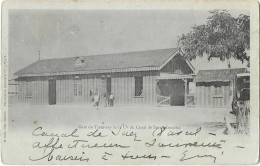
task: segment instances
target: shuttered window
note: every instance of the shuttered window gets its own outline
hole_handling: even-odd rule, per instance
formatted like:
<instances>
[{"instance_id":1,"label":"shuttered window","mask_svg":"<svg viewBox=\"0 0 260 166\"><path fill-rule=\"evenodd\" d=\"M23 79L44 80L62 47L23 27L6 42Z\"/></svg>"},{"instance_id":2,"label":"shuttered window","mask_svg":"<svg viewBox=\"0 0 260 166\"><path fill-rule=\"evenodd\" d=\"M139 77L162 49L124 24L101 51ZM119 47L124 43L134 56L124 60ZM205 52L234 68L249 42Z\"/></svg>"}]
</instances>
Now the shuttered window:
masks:
<instances>
[{"instance_id":1,"label":"shuttered window","mask_svg":"<svg viewBox=\"0 0 260 166\"><path fill-rule=\"evenodd\" d=\"M142 76L138 76L136 77L135 78L135 96L142 96L143 90L143 77Z\"/></svg>"},{"instance_id":2,"label":"shuttered window","mask_svg":"<svg viewBox=\"0 0 260 166\"><path fill-rule=\"evenodd\" d=\"M217 96L222 96L223 94L223 90L222 86L217 86L219 87L215 87L215 90L214 95Z\"/></svg>"}]
</instances>

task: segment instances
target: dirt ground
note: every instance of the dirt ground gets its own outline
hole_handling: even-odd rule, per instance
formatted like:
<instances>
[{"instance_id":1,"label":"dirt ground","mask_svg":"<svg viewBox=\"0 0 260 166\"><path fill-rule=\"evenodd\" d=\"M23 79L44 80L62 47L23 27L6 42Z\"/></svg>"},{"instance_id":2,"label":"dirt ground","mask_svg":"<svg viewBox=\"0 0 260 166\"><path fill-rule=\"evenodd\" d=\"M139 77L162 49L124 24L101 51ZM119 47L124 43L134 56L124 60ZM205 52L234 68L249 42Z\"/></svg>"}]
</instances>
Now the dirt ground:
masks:
<instances>
[{"instance_id":1,"label":"dirt ground","mask_svg":"<svg viewBox=\"0 0 260 166\"><path fill-rule=\"evenodd\" d=\"M173 106L165 107L143 106L120 106L108 107L100 106L97 108L90 105L10 105L8 113L8 120L9 122L8 127L9 131L16 130L20 128L30 128L34 125L45 125L59 127L77 127L78 125L93 124L133 124L160 125L194 127L205 127L212 131L223 130L225 129L224 117L228 117L232 121L234 121L235 116L232 116L226 108L212 108L190 107L181 106L177 107L171 107Z\"/></svg>"}]
</instances>

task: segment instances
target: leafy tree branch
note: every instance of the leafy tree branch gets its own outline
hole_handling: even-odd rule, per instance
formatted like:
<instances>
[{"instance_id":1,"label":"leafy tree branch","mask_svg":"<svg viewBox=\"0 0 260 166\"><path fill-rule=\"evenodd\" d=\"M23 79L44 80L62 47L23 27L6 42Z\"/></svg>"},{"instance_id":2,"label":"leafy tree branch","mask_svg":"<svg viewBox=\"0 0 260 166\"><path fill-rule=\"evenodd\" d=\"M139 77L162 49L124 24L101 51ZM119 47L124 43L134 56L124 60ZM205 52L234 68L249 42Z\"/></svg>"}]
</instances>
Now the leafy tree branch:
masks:
<instances>
[{"instance_id":1,"label":"leafy tree branch","mask_svg":"<svg viewBox=\"0 0 260 166\"><path fill-rule=\"evenodd\" d=\"M249 67L249 60L250 58L246 51L250 49L250 16L242 14L235 18L229 12L225 10L212 10L214 11L209 11L210 15L207 19L207 21L205 25L194 26L190 32L186 34L182 34L178 39L178 46L183 50L185 54L185 58L191 60L196 59L197 56L208 56L208 60L211 60L213 58L218 58L222 61L228 60L228 64L231 57L242 62L247 62Z\"/></svg>"}]
</instances>

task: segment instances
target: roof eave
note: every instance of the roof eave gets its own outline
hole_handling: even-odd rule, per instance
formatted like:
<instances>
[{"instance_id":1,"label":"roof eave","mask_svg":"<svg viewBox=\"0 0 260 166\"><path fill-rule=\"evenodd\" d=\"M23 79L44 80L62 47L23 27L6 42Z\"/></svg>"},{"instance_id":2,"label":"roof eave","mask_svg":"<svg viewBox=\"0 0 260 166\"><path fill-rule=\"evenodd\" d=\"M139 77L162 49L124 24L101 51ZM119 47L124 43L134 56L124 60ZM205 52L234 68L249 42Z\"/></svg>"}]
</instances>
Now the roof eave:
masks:
<instances>
[{"instance_id":1,"label":"roof eave","mask_svg":"<svg viewBox=\"0 0 260 166\"><path fill-rule=\"evenodd\" d=\"M169 61L179 53L179 49L178 49L174 50L174 51L171 56L170 56L160 65L159 70L161 70Z\"/></svg>"},{"instance_id":2,"label":"roof eave","mask_svg":"<svg viewBox=\"0 0 260 166\"><path fill-rule=\"evenodd\" d=\"M201 83L206 82L204 83L217 82L229 82L233 80L194 80L195 83Z\"/></svg>"},{"instance_id":3,"label":"roof eave","mask_svg":"<svg viewBox=\"0 0 260 166\"><path fill-rule=\"evenodd\" d=\"M19 77L25 77L42 76L52 76L65 75L86 74L104 74L111 73L128 72L134 72L151 71L158 71L159 69L159 67L155 66L151 67L147 67L137 68L125 68L113 69L95 70L85 70L69 72L62 72L44 73L38 73L34 74L30 73L24 74L20 74Z\"/></svg>"},{"instance_id":4,"label":"roof eave","mask_svg":"<svg viewBox=\"0 0 260 166\"><path fill-rule=\"evenodd\" d=\"M160 66L160 70L173 58L179 53L182 57L184 54L181 49L177 48L179 49L177 49L173 52L172 56L171 56L163 62ZM189 66L193 73L195 73L195 69L190 62L186 59L184 59L188 66Z\"/></svg>"},{"instance_id":5,"label":"roof eave","mask_svg":"<svg viewBox=\"0 0 260 166\"><path fill-rule=\"evenodd\" d=\"M186 62L193 72L194 73L195 73L195 69L192 64L191 64L189 60L185 59ZM182 56L183 54L184 56L184 53L180 48L179 50Z\"/></svg>"}]
</instances>

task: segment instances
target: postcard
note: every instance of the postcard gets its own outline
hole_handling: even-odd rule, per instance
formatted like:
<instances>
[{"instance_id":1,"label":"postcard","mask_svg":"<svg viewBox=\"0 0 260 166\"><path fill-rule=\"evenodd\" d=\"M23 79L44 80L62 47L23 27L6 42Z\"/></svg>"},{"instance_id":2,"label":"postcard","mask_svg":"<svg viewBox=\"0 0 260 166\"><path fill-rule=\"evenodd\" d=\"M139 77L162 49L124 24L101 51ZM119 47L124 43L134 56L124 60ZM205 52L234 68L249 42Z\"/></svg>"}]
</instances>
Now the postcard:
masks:
<instances>
[{"instance_id":1,"label":"postcard","mask_svg":"<svg viewBox=\"0 0 260 166\"><path fill-rule=\"evenodd\" d=\"M22 1L7 0L2 3L2 39L1 78L1 156L3 164L36 165L119 165L198 165L257 164L259 159L259 7L257 1L249 0L210 1L206 0L191 1L177 0L161 1L157 0L119 1L100 0L94 1L83 0L39 1L26 0Z\"/></svg>"}]
</instances>

